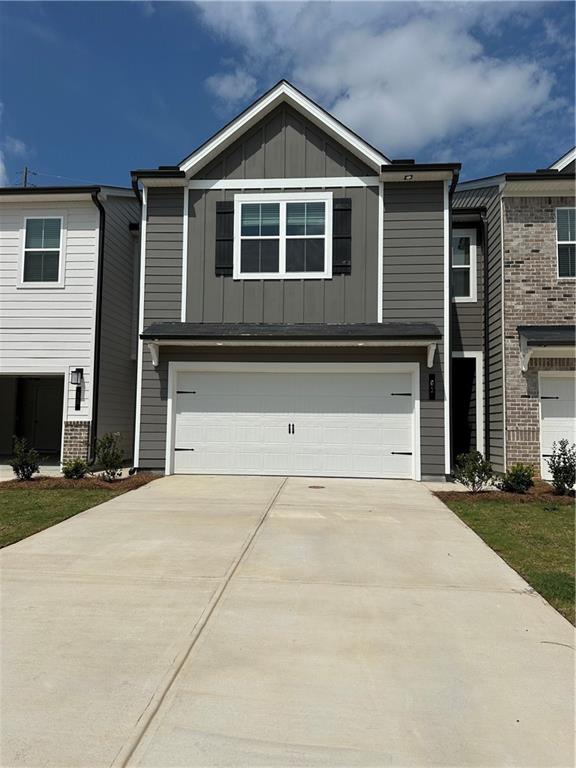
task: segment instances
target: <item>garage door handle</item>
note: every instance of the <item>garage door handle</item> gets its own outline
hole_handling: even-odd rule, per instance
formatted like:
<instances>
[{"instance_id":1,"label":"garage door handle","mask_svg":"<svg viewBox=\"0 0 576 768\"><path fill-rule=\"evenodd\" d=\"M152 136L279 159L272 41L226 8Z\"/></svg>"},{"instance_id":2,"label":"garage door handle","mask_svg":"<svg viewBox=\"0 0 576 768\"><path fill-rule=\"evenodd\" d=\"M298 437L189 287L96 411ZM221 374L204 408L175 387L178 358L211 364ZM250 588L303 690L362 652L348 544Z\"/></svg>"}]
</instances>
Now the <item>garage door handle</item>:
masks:
<instances>
[{"instance_id":1,"label":"garage door handle","mask_svg":"<svg viewBox=\"0 0 576 768\"><path fill-rule=\"evenodd\" d=\"M294 424L288 424L288 434L294 434Z\"/></svg>"},{"instance_id":2,"label":"garage door handle","mask_svg":"<svg viewBox=\"0 0 576 768\"><path fill-rule=\"evenodd\" d=\"M193 451L196 449L192 448L177 448L177 447L173 450L178 451Z\"/></svg>"},{"instance_id":3,"label":"garage door handle","mask_svg":"<svg viewBox=\"0 0 576 768\"><path fill-rule=\"evenodd\" d=\"M540 400L546 400L559 399L559 397L557 396L541 396Z\"/></svg>"},{"instance_id":4,"label":"garage door handle","mask_svg":"<svg viewBox=\"0 0 576 768\"><path fill-rule=\"evenodd\" d=\"M413 393L409 392L393 392L392 391L391 396L402 396L411 397Z\"/></svg>"},{"instance_id":5,"label":"garage door handle","mask_svg":"<svg viewBox=\"0 0 576 768\"><path fill-rule=\"evenodd\" d=\"M395 451L391 451L391 454L394 455L412 455L412 452Z\"/></svg>"}]
</instances>

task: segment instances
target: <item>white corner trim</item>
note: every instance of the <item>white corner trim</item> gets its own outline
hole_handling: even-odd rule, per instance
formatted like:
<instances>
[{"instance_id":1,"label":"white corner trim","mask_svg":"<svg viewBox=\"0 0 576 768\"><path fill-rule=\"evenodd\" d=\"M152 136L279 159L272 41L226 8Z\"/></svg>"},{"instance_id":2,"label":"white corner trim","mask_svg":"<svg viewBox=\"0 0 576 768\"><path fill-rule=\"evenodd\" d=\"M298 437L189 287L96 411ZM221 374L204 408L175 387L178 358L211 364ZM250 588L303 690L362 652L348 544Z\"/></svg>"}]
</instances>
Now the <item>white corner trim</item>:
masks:
<instances>
[{"instance_id":1,"label":"white corner trim","mask_svg":"<svg viewBox=\"0 0 576 768\"><path fill-rule=\"evenodd\" d=\"M141 419L142 377L143 353L143 343L139 337L143 330L144 318L145 274L146 240L147 228L147 190L144 186L142 193L142 208L140 234L141 239L140 244L140 274L138 320L138 343L137 366L137 381L135 415L134 448L134 466L139 467L140 450Z\"/></svg>"},{"instance_id":2,"label":"white corner trim","mask_svg":"<svg viewBox=\"0 0 576 768\"><path fill-rule=\"evenodd\" d=\"M500 238L501 242L500 255L500 275L501 297L501 344L502 366L502 433L503 467L505 472L507 468L507 393L506 370L506 351L505 328L506 319L505 312L505 293L506 289L504 263L505 239L504 216L504 201L501 189L500 206ZM485 275L484 280L489 281L489 275ZM490 386L489 381L487 386Z\"/></svg>"},{"instance_id":3,"label":"white corner trim","mask_svg":"<svg viewBox=\"0 0 576 768\"><path fill-rule=\"evenodd\" d=\"M485 447L484 424L485 424L484 401L484 376L483 351L461 351L452 353L452 358L467 359L475 359L476 408L476 434L477 450L484 455Z\"/></svg>"},{"instance_id":4,"label":"white corner trim","mask_svg":"<svg viewBox=\"0 0 576 768\"><path fill-rule=\"evenodd\" d=\"M573 161L576 159L576 145L564 155L549 168L552 170L556 170L560 171L562 170Z\"/></svg>"},{"instance_id":5,"label":"white corner trim","mask_svg":"<svg viewBox=\"0 0 576 768\"><path fill-rule=\"evenodd\" d=\"M245 179L192 179L187 183L190 190L257 190L272 189L276 190L289 189L303 189L312 188L317 189L336 188L375 187L379 186L379 176L363 177L344 177L263 178Z\"/></svg>"},{"instance_id":6,"label":"white corner trim","mask_svg":"<svg viewBox=\"0 0 576 768\"><path fill-rule=\"evenodd\" d=\"M453 303L476 303L478 299L477 294L477 243L476 230L470 229L453 228L452 233L452 237L457 236L462 236L470 238L470 262L469 266L470 274L470 292L469 296L452 296ZM466 265L459 266L455 266L451 264L451 269L467 269ZM452 261L452 246L451 248L451 263Z\"/></svg>"},{"instance_id":7,"label":"white corner trim","mask_svg":"<svg viewBox=\"0 0 576 768\"><path fill-rule=\"evenodd\" d=\"M449 475L451 471L451 425L450 372L451 366L450 347L450 309L451 305L450 288L451 246L449 195L448 181L444 181L443 195L444 199L444 317L443 340L444 362L444 412L445 474Z\"/></svg>"},{"instance_id":8,"label":"white corner trim","mask_svg":"<svg viewBox=\"0 0 576 768\"><path fill-rule=\"evenodd\" d=\"M383 323L383 279L384 239L384 183L380 181L378 187L378 256L377 254L378 264L377 291L377 321Z\"/></svg>"},{"instance_id":9,"label":"white corner trim","mask_svg":"<svg viewBox=\"0 0 576 768\"><path fill-rule=\"evenodd\" d=\"M258 119L271 111L282 102L287 102L318 126L337 139L355 154L376 170L380 171L380 166L389 163L388 159L302 94L285 82L281 82L276 87L246 110L215 136L210 139L180 165L180 170L190 175L205 164L223 148L245 132L256 123Z\"/></svg>"},{"instance_id":10,"label":"white corner trim","mask_svg":"<svg viewBox=\"0 0 576 768\"><path fill-rule=\"evenodd\" d=\"M184 186L183 215L183 236L182 259L181 297L181 321L186 323L187 303L188 262L188 238L189 216L189 189Z\"/></svg>"}]
</instances>

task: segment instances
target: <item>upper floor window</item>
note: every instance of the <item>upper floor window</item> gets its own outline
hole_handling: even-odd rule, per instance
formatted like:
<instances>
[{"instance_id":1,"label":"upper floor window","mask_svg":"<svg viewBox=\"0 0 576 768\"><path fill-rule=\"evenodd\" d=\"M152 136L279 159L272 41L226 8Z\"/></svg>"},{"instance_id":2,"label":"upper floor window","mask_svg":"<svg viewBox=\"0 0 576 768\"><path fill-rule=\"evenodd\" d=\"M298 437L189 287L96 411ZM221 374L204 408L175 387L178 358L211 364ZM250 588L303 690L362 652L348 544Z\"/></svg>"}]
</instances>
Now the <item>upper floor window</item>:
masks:
<instances>
[{"instance_id":1,"label":"upper floor window","mask_svg":"<svg viewBox=\"0 0 576 768\"><path fill-rule=\"evenodd\" d=\"M477 267L476 244L476 230L464 230L454 229L452 236L452 294L455 302L475 302L477 298Z\"/></svg>"},{"instance_id":2,"label":"upper floor window","mask_svg":"<svg viewBox=\"0 0 576 768\"><path fill-rule=\"evenodd\" d=\"M238 279L291 279L328 278L332 276L332 193L320 192L316 193L291 193L262 195L246 194L235 196L234 227L234 277Z\"/></svg>"},{"instance_id":3,"label":"upper floor window","mask_svg":"<svg viewBox=\"0 0 576 768\"><path fill-rule=\"evenodd\" d=\"M25 223L25 236L22 275L22 283L29 284L60 283L60 267L62 220L59 216L51 218L26 218Z\"/></svg>"},{"instance_id":4,"label":"upper floor window","mask_svg":"<svg viewBox=\"0 0 576 768\"><path fill-rule=\"evenodd\" d=\"M576 208L558 208L556 212L557 246L558 278L572 278L576 277Z\"/></svg>"}]
</instances>

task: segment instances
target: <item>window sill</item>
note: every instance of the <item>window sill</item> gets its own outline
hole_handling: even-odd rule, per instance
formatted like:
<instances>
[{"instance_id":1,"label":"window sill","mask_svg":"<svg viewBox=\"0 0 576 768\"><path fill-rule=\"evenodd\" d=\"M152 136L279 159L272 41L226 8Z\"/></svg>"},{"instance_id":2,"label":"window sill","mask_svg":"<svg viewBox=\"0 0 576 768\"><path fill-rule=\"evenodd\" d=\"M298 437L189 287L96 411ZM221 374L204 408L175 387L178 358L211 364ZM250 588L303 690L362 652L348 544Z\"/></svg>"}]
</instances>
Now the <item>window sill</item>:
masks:
<instances>
[{"instance_id":1,"label":"window sill","mask_svg":"<svg viewBox=\"0 0 576 768\"><path fill-rule=\"evenodd\" d=\"M477 297L476 296L472 296L470 297L452 297L452 302L457 304L464 303L477 303L478 301Z\"/></svg>"},{"instance_id":2,"label":"window sill","mask_svg":"<svg viewBox=\"0 0 576 768\"><path fill-rule=\"evenodd\" d=\"M42 282L38 283L32 282L21 282L16 285L16 290L29 290L27 289L36 290L60 290L65 288L65 283L56 283Z\"/></svg>"},{"instance_id":3,"label":"window sill","mask_svg":"<svg viewBox=\"0 0 576 768\"><path fill-rule=\"evenodd\" d=\"M299 273L281 274L281 275L274 273L249 273L247 274L242 274L234 275L233 279L237 281L260 280L260 281L267 280L283 281L288 280L323 280L332 279L332 273Z\"/></svg>"}]
</instances>

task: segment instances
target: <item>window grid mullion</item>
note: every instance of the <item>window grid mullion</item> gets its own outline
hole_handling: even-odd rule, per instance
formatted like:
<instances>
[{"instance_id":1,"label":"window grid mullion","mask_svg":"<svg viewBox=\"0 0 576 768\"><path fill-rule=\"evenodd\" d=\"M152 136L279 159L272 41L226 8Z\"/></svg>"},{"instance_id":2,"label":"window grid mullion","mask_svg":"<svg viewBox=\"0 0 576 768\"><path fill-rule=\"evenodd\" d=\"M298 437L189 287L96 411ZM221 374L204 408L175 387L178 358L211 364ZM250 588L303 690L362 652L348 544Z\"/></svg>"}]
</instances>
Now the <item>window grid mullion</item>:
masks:
<instances>
[{"instance_id":1,"label":"window grid mullion","mask_svg":"<svg viewBox=\"0 0 576 768\"><path fill-rule=\"evenodd\" d=\"M286 217L287 205L286 200L280 203L279 215L280 214L279 230L280 234L279 253L279 274L284 277L286 273Z\"/></svg>"}]
</instances>

